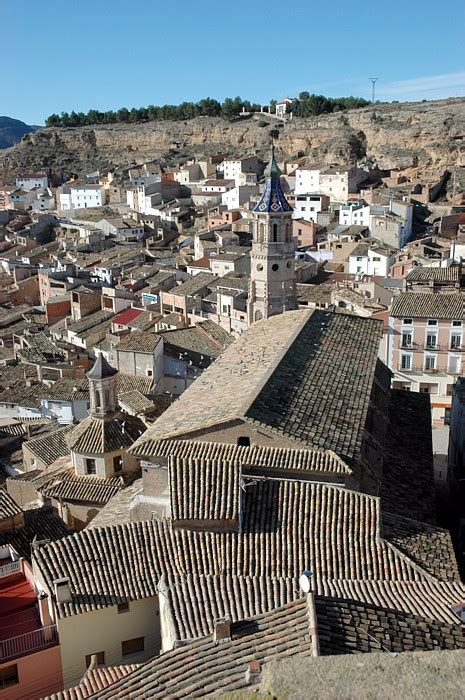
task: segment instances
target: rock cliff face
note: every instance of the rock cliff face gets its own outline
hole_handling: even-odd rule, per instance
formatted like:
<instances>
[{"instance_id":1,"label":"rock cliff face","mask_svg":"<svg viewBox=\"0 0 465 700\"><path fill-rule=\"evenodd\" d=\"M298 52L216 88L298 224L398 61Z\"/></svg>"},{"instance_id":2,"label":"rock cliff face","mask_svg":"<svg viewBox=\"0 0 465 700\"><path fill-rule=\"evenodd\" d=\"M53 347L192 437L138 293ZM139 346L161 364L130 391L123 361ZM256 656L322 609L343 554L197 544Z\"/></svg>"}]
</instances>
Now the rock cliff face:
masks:
<instances>
[{"instance_id":1,"label":"rock cliff face","mask_svg":"<svg viewBox=\"0 0 465 700\"><path fill-rule=\"evenodd\" d=\"M432 102L389 104L307 119L294 119L279 127L276 120L257 117L229 123L219 118L203 117L183 122L157 122L138 124L122 124L60 129L41 129L24 137L20 143L0 153L0 167L6 172L47 167L77 173L111 165L117 166L133 162L139 163L152 159L175 154L205 156L220 153L230 156L243 156L257 153L265 155L269 144L271 127L278 130L277 152L280 158L295 158L304 154L316 162L343 164L354 162L370 162L383 170L417 168L439 170L465 165L465 98Z\"/></svg>"}]
</instances>

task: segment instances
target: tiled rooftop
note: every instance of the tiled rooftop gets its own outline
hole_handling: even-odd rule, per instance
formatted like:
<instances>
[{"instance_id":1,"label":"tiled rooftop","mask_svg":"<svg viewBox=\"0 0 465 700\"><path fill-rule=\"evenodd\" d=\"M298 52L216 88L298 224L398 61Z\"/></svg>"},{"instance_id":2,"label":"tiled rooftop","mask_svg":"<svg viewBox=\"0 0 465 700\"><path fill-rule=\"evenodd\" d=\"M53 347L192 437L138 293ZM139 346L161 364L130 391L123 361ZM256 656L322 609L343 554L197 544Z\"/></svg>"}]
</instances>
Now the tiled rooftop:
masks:
<instances>
[{"instance_id":1,"label":"tiled rooftop","mask_svg":"<svg viewBox=\"0 0 465 700\"><path fill-rule=\"evenodd\" d=\"M196 521L200 525L214 521L238 525L241 494L241 471L238 463L229 461L208 459L204 461L200 459L169 457L168 475L170 487L171 516L174 523L182 523L188 521Z\"/></svg>"},{"instance_id":2,"label":"tiled rooftop","mask_svg":"<svg viewBox=\"0 0 465 700\"><path fill-rule=\"evenodd\" d=\"M454 294L426 293L407 292L402 293L395 297L392 305L390 315L396 317L428 318L441 319L452 319L461 320L465 318L465 294L461 293Z\"/></svg>"},{"instance_id":3,"label":"tiled rooftop","mask_svg":"<svg viewBox=\"0 0 465 700\"><path fill-rule=\"evenodd\" d=\"M379 499L339 487L299 481L261 480L246 487L243 508L243 532L200 532L173 529L168 522L154 521L134 522L102 528L91 528L41 548L36 553L37 562L52 591L54 579L66 576L70 578L72 601L59 607L61 614L67 615L91 608L99 608L125 601L154 595L162 573L177 575L195 574L200 575L227 573L234 575L294 578L310 566L315 575L331 579L355 579L413 581L429 579L429 574L390 543L381 538ZM444 549L442 561L437 550L437 569L450 567L450 552Z\"/></svg>"},{"instance_id":4,"label":"tiled rooftop","mask_svg":"<svg viewBox=\"0 0 465 700\"><path fill-rule=\"evenodd\" d=\"M147 353L152 353L160 342L161 338L160 335L143 331L133 331L124 336L114 347L114 351L144 352Z\"/></svg>"},{"instance_id":5,"label":"tiled rooftop","mask_svg":"<svg viewBox=\"0 0 465 700\"><path fill-rule=\"evenodd\" d=\"M145 430L145 425L139 418L121 412L102 419L90 416L79 423L66 437L69 449L79 454L99 454L112 452L119 449L128 448Z\"/></svg>"}]
</instances>

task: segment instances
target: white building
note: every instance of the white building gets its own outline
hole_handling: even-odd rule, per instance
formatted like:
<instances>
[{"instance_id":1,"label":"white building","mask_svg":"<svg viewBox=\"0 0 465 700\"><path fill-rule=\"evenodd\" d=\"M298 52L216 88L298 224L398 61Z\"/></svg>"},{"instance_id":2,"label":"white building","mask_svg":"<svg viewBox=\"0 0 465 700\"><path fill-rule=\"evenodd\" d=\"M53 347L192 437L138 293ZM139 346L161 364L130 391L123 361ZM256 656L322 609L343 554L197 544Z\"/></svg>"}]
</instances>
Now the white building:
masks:
<instances>
[{"instance_id":1,"label":"white building","mask_svg":"<svg viewBox=\"0 0 465 700\"><path fill-rule=\"evenodd\" d=\"M48 188L48 176L44 173L31 173L17 176L16 181L16 186L21 189L29 191L35 188Z\"/></svg>"},{"instance_id":2,"label":"white building","mask_svg":"<svg viewBox=\"0 0 465 700\"><path fill-rule=\"evenodd\" d=\"M349 256L349 274L360 275L387 277L390 269L395 260L396 249L384 245L379 241L371 239L366 239L359 243Z\"/></svg>"},{"instance_id":3,"label":"white building","mask_svg":"<svg viewBox=\"0 0 465 700\"><path fill-rule=\"evenodd\" d=\"M326 195L318 194L297 194L295 197L294 210L292 216L293 219L301 219L318 223L318 213L328 208L329 204L329 199Z\"/></svg>"},{"instance_id":4,"label":"white building","mask_svg":"<svg viewBox=\"0 0 465 700\"><path fill-rule=\"evenodd\" d=\"M240 160L225 160L223 163L223 176L225 180L233 179L236 185L241 184L241 175L247 173L255 173L257 176L261 171L261 167L260 162L257 156L253 156Z\"/></svg>"},{"instance_id":5,"label":"white building","mask_svg":"<svg viewBox=\"0 0 465 700\"><path fill-rule=\"evenodd\" d=\"M63 187L61 191L58 191L58 205L61 210L77 209L97 207L102 207L105 203L105 190L103 186L98 184L77 184L73 185L67 185Z\"/></svg>"},{"instance_id":6,"label":"white building","mask_svg":"<svg viewBox=\"0 0 465 700\"><path fill-rule=\"evenodd\" d=\"M234 188L222 194L222 204L226 206L228 210L237 209L239 208L251 200L251 198L259 194L259 189L258 185L242 185Z\"/></svg>"},{"instance_id":7,"label":"white building","mask_svg":"<svg viewBox=\"0 0 465 700\"><path fill-rule=\"evenodd\" d=\"M297 169L295 173L295 195L301 194L318 193L320 190L320 167L316 168L310 169Z\"/></svg>"},{"instance_id":8,"label":"white building","mask_svg":"<svg viewBox=\"0 0 465 700\"><path fill-rule=\"evenodd\" d=\"M36 192L36 197L32 204L32 208L34 212L41 212L55 209L55 198L51 190L47 188L47 189L40 191Z\"/></svg>"}]
</instances>

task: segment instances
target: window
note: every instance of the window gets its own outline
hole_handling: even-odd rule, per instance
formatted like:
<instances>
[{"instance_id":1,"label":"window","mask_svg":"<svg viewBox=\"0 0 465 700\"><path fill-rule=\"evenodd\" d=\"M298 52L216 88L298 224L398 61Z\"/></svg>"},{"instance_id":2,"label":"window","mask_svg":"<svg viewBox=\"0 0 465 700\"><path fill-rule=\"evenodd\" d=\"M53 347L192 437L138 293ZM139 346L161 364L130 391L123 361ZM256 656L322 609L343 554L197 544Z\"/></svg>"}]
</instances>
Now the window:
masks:
<instances>
[{"instance_id":1,"label":"window","mask_svg":"<svg viewBox=\"0 0 465 700\"><path fill-rule=\"evenodd\" d=\"M92 475L96 474L96 464L95 459L90 458L86 458L85 460L86 472L88 475Z\"/></svg>"},{"instance_id":2,"label":"window","mask_svg":"<svg viewBox=\"0 0 465 700\"><path fill-rule=\"evenodd\" d=\"M153 375L153 370L149 369L146 370L147 377L152 377Z\"/></svg>"},{"instance_id":3,"label":"window","mask_svg":"<svg viewBox=\"0 0 465 700\"><path fill-rule=\"evenodd\" d=\"M106 653L104 651L96 652L94 654L90 654L85 657L86 667L88 669L90 665L92 660L92 656L96 656L96 662L97 666L103 666L105 663L105 654Z\"/></svg>"},{"instance_id":4,"label":"window","mask_svg":"<svg viewBox=\"0 0 465 700\"><path fill-rule=\"evenodd\" d=\"M444 422L446 425L450 425L451 408L447 408L446 406L444 414Z\"/></svg>"},{"instance_id":5,"label":"window","mask_svg":"<svg viewBox=\"0 0 465 700\"><path fill-rule=\"evenodd\" d=\"M408 354L402 354L401 357L401 369L406 370L410 370L412 367L412 355Z\"/></svg>"},{"instance_id":6,"label":"window","mask_svg":"<svg viewBox=\"0 0 465 700\"><path fill-rule=\"evenodd\" d=\"M459 374L460 372L460 356L455 356L451 355L450 357L449 355L449 372L453 374Z\"/></svg>"},{"instance_id":7,"label":"window","mask_svg":"<svg viewBox=\"0 0 465 700\"><path fill-rule=\"evenodd\" d=\"M273 223L272 228L272 242L277 242L278 232L278 227L277 223Z\"/></svg>"},{"instance_id":8,"label":"window","mask_svg":"<svg viewBox=\"0 0 465 700\"><path fill-rule=\"evenodd\" d=\"M451 336L451 342L450 344L452 349L456 349L461 347L462 343L462 336L461 334L453 333Z\"/></svg>"},{"instance_id":9,"label":"window","mask_svg":"<svg viewBox=\"0 0 465 700\"><path fill-rule=\"evenodd\" d=\"M427 333L426 340L426 347L430 349L435 348L436 348L437 344L437 335L434 333Z\"/></svg>"},{"instance_id":10,"label":"window","mask_svg":"<svg viewBox=\"0 0 465 700\"><path fill-rule=\"evenodd\" d=\"M437 322L438 323L436 319L428 319L427 324L429 326L437 326Z\"/></svg>"},{"instance_id":11,"label":"window","mask_svg":"<svg viewBox=\"0 0 465 700\"><path fill-rule=\"evenodd\" d=\"M277 270L278 272L279 267L280 266L276 263L272 265L272 270L276 272Z\"/></svg>"},{"instance_id":12,"label":"window","mask_svg":"<svg viewBox=\"0 0 465 700\"><path fill-rule=\"evenodd\" d=\"M121 603L117 605L118 614L129 612L129 603L127 602L123 603Z\"/></svg>"},{"instance_id":13,"label":"window","mask_svg":"<svg viewBox=\"0 0 465 700\"><path fill-rule=\"evenodd\" d=\"M403 332L402 335L402 340L401 347L404 348L411 348L412 346L412 333L410 332Z\"/></svg>"},{"instance_id":14,"label":"window","mask_svg":"<svg viewBox=\"0 0 465 700\"><path fill-rule=\"evenodd\" d=\"M436 357L434 356L430 356L426 355L425 358L425 371L429 371L437 369L436 368Z\"/></svg>"},{"instance_id":15,"label":"window","mask_svg":"<svg viewBox=\"0 0 465 700\"><path fill-rule=\"evenodd\" d=\"M14 664L0 669L0 689L8 687L19 683L18 670L17 664Z\"/></svg>"},{"instance_id":16,"label":"window","mask_svg":"<svg viewBox=\"0 0 465 700\"><path fill-rule=\"evenodd\" d=\"M413 321L411 318L404 318L402 321L403 325L412 325Z\"/></svg>"},{"instance_id":17,"label":"window","mask_svg":"<svg viewBox=\"0 0 465 700\"><path fill-rule=\"evenodd\" d=\"M462 321L458 320L454 320L453 322L452 320L452 326L455 327L462 327Z\"/></svg>"},{"instance_id":18,"label":"window","mask_svg":"<svg viewBox=\"0 0 465 700\"><path fill-rule=\"evenodd\" d=\"M113 458L113 468L115 473L122 471L123 467L123 463L122 456L118 455Z\"/></svg>"},{"instance_id":19,"label":"window","mask_svg":"<svg viewBox=\"0 0 465 700\"><path fill-rule=\"evenodd\" d=\"M138 653L144 651L144 637L140 637L134 639L123 641L121 645L122 649L122 656L127 656Z\"/></svg>"}]
</instances>

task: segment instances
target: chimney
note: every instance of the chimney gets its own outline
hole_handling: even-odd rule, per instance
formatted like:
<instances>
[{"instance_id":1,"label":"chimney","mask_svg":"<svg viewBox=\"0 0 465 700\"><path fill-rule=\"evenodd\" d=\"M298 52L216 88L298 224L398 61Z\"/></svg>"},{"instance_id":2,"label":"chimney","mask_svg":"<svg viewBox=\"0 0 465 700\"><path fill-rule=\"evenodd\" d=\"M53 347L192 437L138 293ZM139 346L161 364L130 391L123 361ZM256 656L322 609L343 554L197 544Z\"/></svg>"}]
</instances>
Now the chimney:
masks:
<instances>
[{"instance_id":1,"label":"chimney","mask_svg":"<svg viewBox=\"0 0 465 700\"><path fill-rule=\"evenodd\" d=\"M248 664L245 675L245 680L248 685L254 685L260 682L261 678L261 667L260 663L256 658Z\"/></svg>"},{"instance_id":2,"label":"chimney","mask_svg":"<svg viewBox=\"0 0 465 700\"><path fill-rule=\"evenodd\" d=\"M230 619L226 618L220 618L215 620L214 621L214 628L213 641L220 644L231 640L231 623Z\"/></svg>"},{"instance_id":3,"label":"chimney","mask_svg":"<svg viewBox=\"0 0 465 700\"><path fill-rule=\"evenodd\" d=\"M55 593L56 599L58 603L66 603L71 602L71 598L70 583L69 578L65 577L63 578L54 580Z\"/></svg>"}]
</instances>

